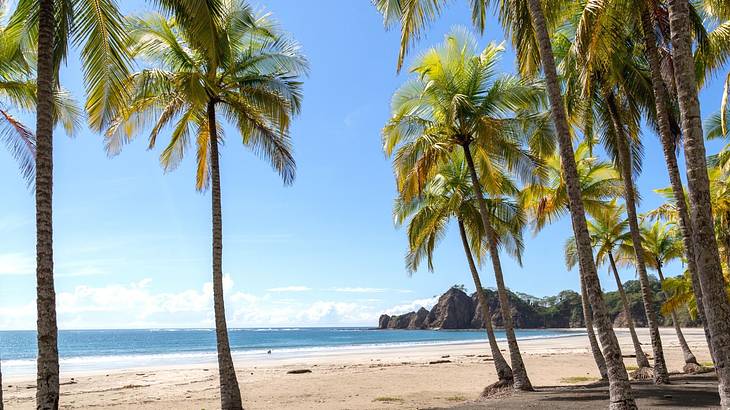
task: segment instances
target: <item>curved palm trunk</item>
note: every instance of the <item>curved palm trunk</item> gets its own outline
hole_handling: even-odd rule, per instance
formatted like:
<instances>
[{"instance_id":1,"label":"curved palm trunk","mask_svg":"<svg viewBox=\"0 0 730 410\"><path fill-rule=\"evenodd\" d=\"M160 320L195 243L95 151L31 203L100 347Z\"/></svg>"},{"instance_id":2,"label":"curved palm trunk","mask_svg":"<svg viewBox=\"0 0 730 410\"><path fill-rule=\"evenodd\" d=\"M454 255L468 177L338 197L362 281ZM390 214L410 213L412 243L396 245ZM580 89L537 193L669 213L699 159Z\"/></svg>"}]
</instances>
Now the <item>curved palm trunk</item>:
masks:
<instances>
[{"instance_id":1,"label":"curved palm trunk","mask_svg":"<svg viewBox=\"0 0 730 410\"><path fill-rule=\"evenodd\" d=\"M215 324L220 382L221 406L222 410L233 410L242 409L241 397L230 349L225 313L223 290L222 263L222 217L220 179L219 156L215 108L214 102L209 102L207 109L210 140L210 161L212 200L212 231L213 289Z\"/></svg>"},{"instance_id":2,"label":"curved palm trunk","mask_svg":"<svg viewBox=\"0 0 730 410\"><path fill-rule=\"evenodd\" d=\"M699 365L696 358L687 343L680 326L677 317L676 312L672 311L671 314L671 318L676 331L680 346L683 352L684 359L686 364L694 364ZM657 268L657 272L661 283L663 284L664 280L664 276L661 267L662 265L660 260L656 260Z\"/></svg>"},{"instance_id":3,"label":"curved palm trunk","mask_svg":"<svg viewBox=\"0 0 730 410\"><path fill-rule=\"evenodd\" d=\"M631 316L630 307L624 288L617 270L614 258L611 252L608 255L612 270L617 286L624 309L624 313L626 317L627 325L629 329L636 356L636 360L638 368L651 368L650 364L642 348L635 330L635 325Z\"/></svg>"},{"instance_id":4,"label":"curved palm trunk","mask_svg":"<svg viewBox=\"0 0 730 410\"><path fill-rule=\"evenodd\" d=\"M490 221L488 212L479 180L471 153L468 144L463 146L470 173L474 193L477 200L482 221L486 233L490 256L492 262L503 321L511 360L515 390L532 391L533 389L525 368L524 364L515 335L510 306L504 281L498 247L498 240Z\"/></svg>"},{"instance_id":5,"label":"curved palm trunk","mask_svg":"<svg viewBox=\"0 0 730 410\"><path fill-rule=\"evenodd\" d=\"M0 410L3 410L4 408L3 401L3 397L2 380L2 373L0 368Z\"/></svg>"},{"instance_id":6,"label":"curved palm trunk","mask_svg":"<svg viewBox=\"0 0 730 410\"><path fill-rule=\"evenodd\" d=\"M501 352L494 333L491 318L491 314L485 293L480 280L479 275L468 241L463 221L459 218L458 223L462 242L478 297L478 301L481 307L482 313L485 320L485 327L494 363L499 381L505 383L513 383L513 378L512 371Z\"/></svg>"},{"instance_id":7,"label":"curved palm trunk","mask_svg":"<svg viewBox=\"0 0 730 410\"><path fill-rule=\"evenodd\" d=\"M608 379L606 363L595 335L593 325L592 314L585 287L583 275L581 271L580 274L581 290L580 288L583 315L586 329L592 353L602 379Z\"/></svg>"},{"instance_id":8,"label":"curved palm trunk","mask_svg":"<svg viewBox=\"0 0 730 410\"><path fill-rule=\"evenodd\" d=\"M699 280L692 236L692 227L676 156L676 144L670 126L670 113L669 109L670 103L666 87L662 78L660 58L657 47L657 41L651 16L645 2L641 5L641 21L645 48L649 64L653 91L655 98L655 105L659 130L659 134L668 171L672 189L679 216L679 224L684 246L688 270L690 274L693 291L697 302L697 313L703 328L708 343L708 347L712 345L711 338L705 315L702 291Z\"/></svg>"},{"instance_id":9,"label":"curved palm trunk","mask_svg":"<svg viewBox=\"0 0 730 410\"><path fill-rule=\"evenodd\" d=\"M40 0L39 11L37 81L36 146L36 241L37 264L36 272L37 286L37 341L38 342L36 409L59 409L59 363L57 341L57 327L55 293L53 267L53 241L52 224L53 130L52 111L53 89L55 82L52 53L54 40L54 0Z\"/></svg>"},{"instance_id":10,"label":"curved palm trunk","mask_svg":"<svg viewBox=\"0 0 730 410\"><path fill-rule=\"evenodd\" d=\"M540 58L545 75L551 111L557 134L563 171L566 181L571 219L577 246L579 264L584 273L585 284L593 312L608 369L609 383L610 409L635 409L636 405L622 358L619 344L610 322L593 258L591 242L585 217L585 212L581 196L579 180L564 106L553 53L543 11L539 0L527 0L527 4L532 20L539 47Z\"/></svg>"},{"instance_id":11,"label":"curved palm trunk","mask_svg":"<svg viewBox=\"0 0 730 410\"><path fill-rule=\"evenodd\" d=\"M664 357L662 344L657 321L654 296L650 285L645 262L642 242L636 209L636 193L633 181L632 160L629 149L629 144L613 92L608 92L606 98L608 107L616 132L619 167L624 185L624 196L629 227L635 258L635 266L638 274L641 287L642 299L649 329L654 356L654 383L659 384L669 383L669 377Z\"/></svg>"},{"instance_id":12,"label":"curved palm trunk","mask_svg":"<svg viewBox=\"0 0 730 410\"><path fill-rule=\"evenodd\" d=\"M718 377L721 407L730 409L730 303L727 298L718 249L714 231L714 225L711 206L709 178L707 173L706 158L692 52L689 13L689 3L685 0L669 0L669 14L673 57L679 104L682 120L691 216L693 231L693 241L707 324L711 335L711 347Z\"/></svg>"}]
</instances>

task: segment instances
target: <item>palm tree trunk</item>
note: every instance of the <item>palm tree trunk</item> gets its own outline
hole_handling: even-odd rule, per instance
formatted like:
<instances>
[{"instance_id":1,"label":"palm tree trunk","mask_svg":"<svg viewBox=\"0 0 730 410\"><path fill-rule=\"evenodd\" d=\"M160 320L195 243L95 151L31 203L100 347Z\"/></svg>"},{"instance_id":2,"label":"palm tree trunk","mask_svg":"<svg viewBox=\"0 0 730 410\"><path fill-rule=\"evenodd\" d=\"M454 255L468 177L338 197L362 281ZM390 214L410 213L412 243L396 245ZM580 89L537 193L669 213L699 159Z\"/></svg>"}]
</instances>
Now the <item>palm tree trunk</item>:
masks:
<instances>
[{"instance_id":1,"label":"palm tree trunk","mask_svg":"<svg viewBox=\"0 0 730 410\"><path fill-rule=\"evenodd\" d=\"M2 372L0 368L0 410L2 410L4 409L3 400L2 376Z\"/></svg>"},{"instance_id":2,"label":"palm tree trunk","mask_svg":"<svg viewBox=\"0 0 730 410\"><path fill-rule=\"evenodd\" d=\"M681 348L683 352L684 359L686 364L692 364L699 365L696 358L687 343L680 326L678 320L675 310L671 312L671 317ZM664 280L664 277L661 266L662 266L661 261L656 260L657 268L657 272L661 283L663 284Z\"/></svg>"},{"instance_id":3,"label":"palm tree trunk","mask_svg":"<svg viewBox=\"0 0 730 410\"><path fill-rule=\"evenodd\" d=\"M592 314L586 291L582 272L580 272L581 292L581 297L582 307L585 325L592 353L602 379L608 379L606 363L595 335L593 325Z\"/></svg>"},{"instance_id":4,"label":"palm tree trunk","mask_svg":"<svg viewBox=\"0 0 730 410\"><path fill-rule=\"evenodd\" d=\"M706 319L702 291L699 280L692 236L692 227L676 156L676 144L670 126L670 113L669 109L670 103L665 83L662 79L660 57L658 52L656 35L653 29L654 25L646 3L642 3L641 12L641 19L645 48L648 59L653 90L655 97L655 104L660 138L672 188L679 216L679 224L684 246L688 270L690 274L693 291L697 302L697 313L704 330L708 345L712 346L710 334Z\"/></svg>"},{"instance_id":5,"label":"palm tree trunk","mask_svg":"<svg viewBox=\"0 0 730 410\"><path fill-rule=\"evenodd\" d=\"M627 325L629 329L636 356L636 361L639 368L651 368L650 364L642 348L635 330L635 325L631 316L630 305L616 267L615 261L612 252L608 254L612 270L614 276L624 309L624 313L626 317Z\"/></svg>"},{"instance_id":6,"label":"palm tree trunk","mask_svg":"<svg viewBox=\"0 0 730 410\"><path fill-rule=\"evenodd\" d=\"M477 199L483 225L486 233L490 256L493 266L502 316L511 360L515 390L532 391L533 389L524 365L515 334L511 311L506 288L504 281L500 257L499 258L498 239L489 219L489 216L482 190L470 150L469 145L465 144L463 147L470 173L474 194Z\"/></svg>"},{"instance_id":7,"label":"palm tree trunk","mask_svg":"<svg viewBox=\"0 0 730 410\"><path fill-rule=\"evenodd\" d=\"M230 350L224 304L222 268L222 249L223 245L222 230L222 215L218 141L216 123L215 102L210 101L207 108L210 142L210 162L212 197L212 230L213 244L212 248L213 272L213 288L214 308L220 383L221 403L221 408L225 410L235 410L242 409L241 395Z\"/></svg>"},{"instance_id":8,"label":"palm tree trunk","mask_svg":"<svg viewBox=\"0 0 730 410\"><path fill-rule=\"evenodd\" d=\"M622 358L620 347L608 316L608 312L602 293L593 257L590 237L587 226L575 159L553 53L542 7L539 0L528 0L527 4L532 20L539 47L540 58L545 75L551 111L557 134L563 171L566 181L570 212L577 247L579 264L584 273L585 284L593 312L608 369L609 383L610 409L635 409L636 405Z\"/></svg>"},{"instance_id":9,"label":"palm tree trunk","mask_svg":"<svg viewBox=\"0 0 730 410\"><path fill-rule=\"evenodd\" d=\"M635 266L638 274L641 287L642 299L649 329L654 356L654 384L664 384L669 383L669 377L664 357L662 344L657 321L654 296L652 292L647 273L641 236L636 209L636 193L633 181L632 160L629 148L629 143L613 92L607 92L606 100L616 133L617 139L616 143L619 162L619 167L624 185L624 195L629 226L635 257Z\"/></svg>"},{"instance_id":10,"label":"palm tree trunk","mask_svg":"<svg viewBox=\"0 0 730 410\"><path fill-rule=\"evenodd\" d=\"M45 410L49 409L54 410L59 408L59 362L57 340L56 304L53 267L52 197L53 179L53 128L52 111L53 89L56 82L54 73L52 52L54 40L54 0L41 0L39 4L38 39L36 136L36 241L37 263L36 273L37 285L37 343L38 347L37 368L37 382L36 403L37 409Z\"/></svg>"},{"instance_id":11,"label":"palm tree trunk","mask_svg":"<svg viewBox=\"0 0 730 410\"><path fill-rule=\"evenodd\" d=\"M730 303L727 298L718 249L714 231L714 226L710 198L710 190L697 89L692 51L689 14L689 3L685 0L669 0L669 13L673 58L680 111L682 119L686 164L694 247L707 323L711 336L711 347L718 377L721 407L730 409Z\"/></svg>"},{"instance_id":12,"label":"palm tree trunk","mask_svg":"<svg viewBox=\"0 0 730 410\"><path fill-rule=\"evenodd\" d=\"M723 246L725 251L726 263L727 268L730 270L730 235L728 234L724 234L726 235L723 235L724 242ZM730 215L726 215L726 218L730 218Z\"/></svg>"},{"instance_id":13,"label":"palm tree trunk","mask_svg":"<svg viewBox=\"0 0 730 410\"><path fill-rule=\"evenodd\" d=\"M512 371L502 354L494 334L491 317L491 314L486 296L480 280L479 275L468 241L463 221L460 218L458 221L461 239L468 262L470 270L476 289L479 304L481 308L482 314L485 319L485 327L494 363L499 381L503 383L513 383L513 377Z\"/></svg>"}]
</instances>

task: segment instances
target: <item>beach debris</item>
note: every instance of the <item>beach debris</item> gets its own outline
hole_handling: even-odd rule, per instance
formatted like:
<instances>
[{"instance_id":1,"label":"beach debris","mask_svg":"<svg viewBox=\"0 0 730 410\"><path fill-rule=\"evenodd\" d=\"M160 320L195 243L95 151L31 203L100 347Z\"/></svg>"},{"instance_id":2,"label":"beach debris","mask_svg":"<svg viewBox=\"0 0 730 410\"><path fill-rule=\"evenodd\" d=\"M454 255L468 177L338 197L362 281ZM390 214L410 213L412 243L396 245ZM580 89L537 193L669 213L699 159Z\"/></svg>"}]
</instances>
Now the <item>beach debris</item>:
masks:
<instances>
[{"instance_id":1,"label":"beach debris","mask_svg":"<svg viewBox=\"0 0 730 410\"><path fill-rule=\"evenodd\" d=\"M287 374L302 374L311 373L313 372L309 369L297 369L293 370L287 371Z\"/></svg>"},{"instance_id":2,"label":"beach debris","mask_svg":"<svg viewBox=\"0 0 730 410\"><path fill-rule=\"evenodd\" d=\"M642 367L630 373L630 376L635 380L649 380L653 379L654 375L654 372L652 368L648 367Z\"/></svg>"},{"instance_id":3,"label":"beach debris","mask_svg":"<svg viewBox=\"0 0 730 410\"><path fill-rule=\"evenodd\" d=\"M451 363L451 361L449 360L437 360L433 361L430 361L429 363L430 365L437 364Z\"/></svg>"},{"instance_id":4,"label":"beach debris","mask_svg":"<svg viewBox=\"0 0 730 410\"><path fill-rule=\"evenodd\" d=\"M684 367L683 368L683 372L687 374L694 374L703 372L704 368L704 367L696 363L685 363Z\"/></svg>"},{"instance_id":5,"label":"beach debris","mask_svg":"<svg viewBox=\"0 0 730 410\"><path fill-rule=\"evenodd\" d=\"M483 391L480 396L480 400L497 398L501 397L505 397L512 394L513 390L513 383L508 380L500 380L486 387Z\"/></svg>"},{"instance_id":6,"label":"beach debris","mask_svg":"<svg viewBox=\"0 0 730 410\"><path fill-rule=\"evenodd\" d=\"M441 358L448 358L451 356L449 355L442 355Z\"/></svg>"}]
</instances>

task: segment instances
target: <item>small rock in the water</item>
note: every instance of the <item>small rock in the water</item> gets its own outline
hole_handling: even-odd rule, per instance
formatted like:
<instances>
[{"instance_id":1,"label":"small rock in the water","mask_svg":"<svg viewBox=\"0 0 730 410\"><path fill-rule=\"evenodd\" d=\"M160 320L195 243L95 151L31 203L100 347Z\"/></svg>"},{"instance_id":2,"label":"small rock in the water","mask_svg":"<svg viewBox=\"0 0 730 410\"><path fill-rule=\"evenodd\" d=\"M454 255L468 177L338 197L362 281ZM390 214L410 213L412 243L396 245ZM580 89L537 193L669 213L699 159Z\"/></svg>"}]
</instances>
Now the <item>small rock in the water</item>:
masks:
<instances>
[{"instance_id":1,"label":"small rock in the water","mask_svg":"<svg viewBox=\"0 0 730 410\"><path fill-rule=\"evenodd\" d=\"M437 360L435 361L430 361L429 364L436 364L451 363L451 361L449 360Z\"/></svg>"},{"instance_id":2,"label":"small rock in the water","mask_svg":"<svg viewBox=\"0 0 730 410\"><path fill-rule=\"evenodd\" d=\"M300 374L311 373L312 371L308 369L295 369L297 370L293 370L287 371L287 374Z\"/></svg>"}]
</instances>

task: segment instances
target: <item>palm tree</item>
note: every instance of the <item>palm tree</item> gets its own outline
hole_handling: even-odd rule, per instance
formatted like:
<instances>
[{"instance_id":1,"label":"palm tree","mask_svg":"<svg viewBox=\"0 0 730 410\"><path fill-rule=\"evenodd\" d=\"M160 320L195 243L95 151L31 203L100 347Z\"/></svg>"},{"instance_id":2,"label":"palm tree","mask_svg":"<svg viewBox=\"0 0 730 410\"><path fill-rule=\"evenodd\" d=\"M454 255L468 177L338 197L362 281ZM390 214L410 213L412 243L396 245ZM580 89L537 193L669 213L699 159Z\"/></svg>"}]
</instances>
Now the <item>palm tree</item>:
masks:
<instances>
[{"instance_id":1,"label":"palm tree","mask_svg":"<svg viewBox=\"0 0 730 410\"><path fill-rule=\"evenodd\" d=\"M422 193L406 202L401 196L396 202L394 209L396 225L408 225L409 250L406 260L407 269L411 272L416 272L422 259L427 259L429 270L433 271L433 254L435 247L444 236L450 220L457 219L461 239L485 322L486 332L499 381L486 389L490 390L511 385L513 381L512 370L502 355L493 331L491 314L486 295L479 276L477 266L486 250L484 243L484 230L478 205L475 201L468 168L463 154L456 150L450 158L428 182ZM519 259L523 246L521 234L524 223L524 215L518 206L505 197L489 199L490 221L499 233L500 245ZM515 193L506 191L507 195ZM477 256L475 263L474 252Z\"/></svg>"},{"instance_id":2,"label":"palm tree","mask_svg":"<svg viewBox=\"0 0 730 410\"><path fill-rule=\"evenodd\" d=\"M86 109L91 127L100 131L114 112L114 107L123 93L122 80L127 71L129 61L126 54L126 39L121 17L113 0L90 1L86 0L20 0L8 24L7 32L16 37L9 43L19 45L21 36L31 33L37 36L36 127L36 149L35 164L37 283L37 340L38 348L36 405L38 409L57 409L59 405L59 372L55 294L53 270L53 226L52 222L53 150L54 103L59 93L59 71L61 63L66 59L70 38L74 45L81 46L81 59L84 70L87 95Z\"/></svg>"},{"instance_id":3,"label":"palm tree","mask_svg":"<svg viewBox=\"0 0 730 410\"><path fill-rule=\"evenodd\" d=\"M610 271L614 277L624 309L624 313L636 355L636 361L639 368L634 374L634 378L648 378L652 373L649 362L641 347L641 344L636 333L634 324L631 314L630 304L627 298L616 264L616 255L620 248L631 247L630 242L631 237L628 228L629 222L622 217L625 209L623 205L618 206L614 200L601 210L593 214L593 220L588 221L588 227L596 253L596 265L600 266L608 262ZM575 238L570 238L566 244L565 250L566 256L566 263L569 268L573 268L577 262Z\"/></svg>"},{"instance_id":4,"label":"palm tree","mask_svg":"<svg viewBox=\"0 0 730 410\"><path fill-rule=\"evenodd\" d=\"M683 244L681 238L677 235L676 228L670 228L669 223L663 223L656 221L650 226L642 225L642 242L647 266L656 270L658 274L660 281L663 284L665 280L662 269L665 264L673 260L682 259L684 253ZM697 371L701 368L698 363L696 358L689 347L682 333L677 317L676 312L672 311L670 315L676 331L679 342L683 352L685 363L684 369L685 373L693 373Z\"/></svg>"},{"instance_id":5,"label":"palm tree","mask_svg":"<svg viewBox=\"0 0 730 410\"><path fill-rule=\"evenodd\" d=\"M711 204L710 186L705 158L706 154L704 143L692 49L692 35L690 31L689 2L680 0L669 0L669 17L671 32L672 52L679 108L682 120L682 134L684 138L685 156L694 248L706 319L711 337L711 346L718 376L721 407L730 407L730 304L724 291L723 274L715 234Z\"/></svg>"},{"instance_id":6,"label":"palm tree","mask_svg":"<svg viewBox=\"0 0 730 410\"><path fill-rule=\"evenodd\" d=\"M543 181L524 187L520 194L520 199L528 214L536 234L548 224L569 213L566 185L562 173L559 155L556 151L552 156L545 159L543 166L545 173ZM587 211L591 216L605 208L608 199L621 195L622 190L622 183L618 174L611 164L602 161L591 155L591 148L596 142L584 141L576 148L575 155L581 188L581 194ZM581 295L584 320L593 356L603 378L607 378L607 371L605 361L594 333L592 315L588 298L583 281L583 270L579 266L579 271L581 279Z\"/></svg>"},{"instance_id":7,"label":"palm tree","mask_svg":"<svg viewBox=\"0 0 730 410\"><path fill-rule=\"evenodd\" d=\"M456 28L447 36L442 46L428 50L415 64L411 71L419 75L401 87L393 96L393 116L383 130L384 147L387 155L393 155L397 182L402 196L407 200L418 194L429 178L454 149L462 149L472 182L472 186L482 219L495 277L510 353L515 390L533 390L527 375L514 332L498 248L498 238L490 220L484 193L502 193L511 182L502 176L512 172L524 178L532 178L535 163L530 153L523 149L523 135L518 131L527 119L511 115L523 107L534 107L540 104L540 88L533 84L526 83L513 76L495 77L495 67L503 47L492 44L486 47L480 54L476 54L476 41L466 29Z\"/></svg>"},{"instance_id":8,"label":"palm tree","mask_svg":"<svg viewBox=\"0 0 730 410\"><path fill-rule=\"evenodd\" d=\"M241 397L230 349L224 306L222 264L222 227L219 146L223 138L217 112L221 111L240 134L244 146L268 161L287 185L293 182L295 171L289 132L291 118L299 112L301 105L301 84L297 78L307 72L307 61L300 52L298 44L282 34L268 17L255 15L248 5L238 1L226 2L216 26L216 41L213 46L196 43L194 30L156 13L130 19L130 36L133 40L132 55L147 62L150 67L130 75L125 82L130 91L126 107L112 123L106 133L106 148L110 155L116 154L148 124L152 125L149 137L149 147L153 149L160 133L168 127L173 128L169 142L159 158L165 171L173 170L184 157L190 138L194 136L197 153L196 188L201 191L211 188L212 210L213 291L222 409L242 409Z\"/></svg>"}]
</instances>

